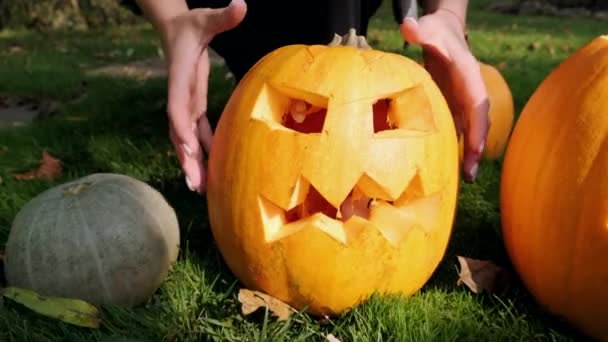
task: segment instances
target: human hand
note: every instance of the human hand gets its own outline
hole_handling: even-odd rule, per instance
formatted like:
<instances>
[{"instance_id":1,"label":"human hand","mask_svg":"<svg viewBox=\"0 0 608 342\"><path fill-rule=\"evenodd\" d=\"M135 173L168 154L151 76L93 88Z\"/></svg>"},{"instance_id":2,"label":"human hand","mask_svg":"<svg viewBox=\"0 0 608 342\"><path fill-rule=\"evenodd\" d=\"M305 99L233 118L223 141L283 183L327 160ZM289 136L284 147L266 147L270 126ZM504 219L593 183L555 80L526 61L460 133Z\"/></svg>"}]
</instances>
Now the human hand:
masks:
<instances>
[{"instance_id":1,"label":"human hand","mask_svg":"<svg viewBox=\"0 0 608 342\"><path fill-rule=\"evenodd\" d=\"M162 25L161 34L168 70L168 98L167 109L169 120L170 138L184 172L186 182L190 190L200 192L206 191L206 173L203 163L204 154L203 147L207 154L211 147L213 134L206 114L207 108L208 76L210 68L208 52L208 45L215 35L233 28L243 20L247 8L244 0L232 0L228 7L217 9L204 8L190 10L172 18Z\"/></svg>"},{"instance_id":2,"label":"human hand","mask_svg":"<svg viewBox=\"0 0 608 342\"><path fill-rule=\"evenodd\" d=\"M464 158L463 162L464 180L469 183L474 182L477 175L478 167L485 145L490 123L488 114L489 110L489 101L487 91L482 79L479 64L470 51L465 36L465 30L464 25L455 14L448 10L440 8L434 12L421 17L418 21L412 18L405 18L400 27L401 34L408 43L422 45L425 67L438 85L446 99L453 116L458 138L464 135Z\"/></svg>"}]
</instances>

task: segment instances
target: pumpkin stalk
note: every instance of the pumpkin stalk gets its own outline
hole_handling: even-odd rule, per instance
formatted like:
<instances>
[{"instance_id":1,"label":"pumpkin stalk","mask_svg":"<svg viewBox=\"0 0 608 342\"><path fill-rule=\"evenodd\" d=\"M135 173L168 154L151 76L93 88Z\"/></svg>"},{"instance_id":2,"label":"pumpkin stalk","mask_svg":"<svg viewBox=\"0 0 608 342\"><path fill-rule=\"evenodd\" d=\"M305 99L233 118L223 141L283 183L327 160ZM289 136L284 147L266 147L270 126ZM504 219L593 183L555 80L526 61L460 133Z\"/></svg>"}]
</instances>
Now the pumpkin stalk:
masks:
<instances>
[{"instance_id":1,"label":"pumpkin stalk","mask_svg":"<svg viewBox=\"0 0 608 342\"><path fill-rule=\"evenodd\" d=\"M327 46L348 46L361 49L368 50L372 50L371 46L367 42L365 36L358 36L355 28L350 28L347 34L341 36L335 33L333 40Z\"/></svg>"}]
</instances>

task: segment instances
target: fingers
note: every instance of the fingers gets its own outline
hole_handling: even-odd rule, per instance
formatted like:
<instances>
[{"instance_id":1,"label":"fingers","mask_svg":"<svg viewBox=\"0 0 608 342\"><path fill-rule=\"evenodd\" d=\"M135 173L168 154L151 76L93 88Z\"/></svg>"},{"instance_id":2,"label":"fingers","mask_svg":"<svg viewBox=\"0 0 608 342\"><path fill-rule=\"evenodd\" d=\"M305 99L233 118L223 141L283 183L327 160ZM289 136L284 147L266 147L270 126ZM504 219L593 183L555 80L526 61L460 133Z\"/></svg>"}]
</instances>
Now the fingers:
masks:
<instances>
[{"instance_id":1,"label":"fingers","mask_svg":"<svg viewBox=\"0 0 608 342\"><path fill-rule=\"evenodd\" d=\"M196 65L195 76L193 85L194 89L192 93L192 121L197 122L199 117L206 114L207 108L208 84L210 68L210 64L208 54L208 48L205 48L201 54Z\"/></svg>"},{"instance_id":2,"label":"fingers","mask_svg":"<svg viewBox=\"0 0 608 342\"><path fill-rule=\"evenodd\" d=\"M194 78L192 71L198 68L197 64L200 53L176 53L172 59L169 66L168 89L168 101L167 108L169 119L171 140L178 154L189 188L194 191L201 191L201 185L204 179L204 171L202 167L202 153L198 139L193 114L192 96L193 92ZM187 46L188 39L177 39L175 49L183 51L192 50L192 46Z\"/></svg>"},{"instance_id":3,"label":"fingers","mask_svg":"<svg viewBox=\"0 0 608 342\"><path fill-rule=\"evenodd\" d=\"M462 120L464 139L464 158L463 169L465 181L471 183L475 181L477 174L479 162L482 156L486 141L490 123L488 114L490 106L486 88L481 75L479 64L476 59L469 54L454 59L455 66L454 70L457 84L459 84L457 91L463 97Z\"/></svg>"},{"instance_id":4,"label":"fingers","mask_svg":"<svg viewBox=\"0 0 608 342\"><path fill-rule=\"evenodd\" d=\"M420 29L416 20L407 16L403 21L400 26L400 31L402 36L408 43L413 44L419 44L423 41L421 36Z\"/></svg>"},{"instance_id":5,"label":"fingers","mask_svg":"<svg viewBox=\"0 0 608 342\"><path fill-rule=\"evenodd\" d=\"M200 192L204 191L203 182L205 178L205 171L202 167L202 155L200 152L200 146L198 142L191 144L185 144L182 138L179 138L178 134L184 134L179 132L170 124L170 138L173 144L181 166L185 174L185 182L190 190ZM194 136L194 130L191 131ZM194 146L194 148L190 148L190 146Z\"/></svg>"},{"instance_id":6,"label":"fingers","mask_svg":"<svg viewBox=\"0 0 608 342\"><path fill-rule=\"evenodd\" d=\"M199 118L198 125L198 134L199 138L202 143L204 149L207 154L211 151L211 147L212 143L213 133L207 116L205 114Z\"/></svg>"},{"instance_id":7,"label":"fingers","mask_svg":"<svg viewBox=\"0 0 608 342\"><path fill-rule=\"evenodd\" d=\"M170 54L168 72L168 100L167 109L170 127L170 137L176 151L185 175L187 185L192 190L201 192L205 190L205 172L203 164L204 153L201 147L201 141L207 151L210 147L212 138L211 128L206 118L209 65L207 45L214 35L232 28L239 24L244 18L247 7L244 0L233 0L228 7L217 9L197 9L192 11L176 26L175 33L170 43ZM205 118L200 120L201 127L198 128L199 118Z\"/></svg>"},{"instance_id":8,"label":"fingers","mask_svg":"<svg viewBox=\"0 0 608 342\"><path fill-rule=\"evenodd\" d=\"M477 175L479 163L484 150L490 123L488 117L489 105L489 101L487 98L476 105L466 109L465 116L466 128L464 132L464 152L463 169L465 182L471 183L475 182Z\"/></svg>"}]
</instances>

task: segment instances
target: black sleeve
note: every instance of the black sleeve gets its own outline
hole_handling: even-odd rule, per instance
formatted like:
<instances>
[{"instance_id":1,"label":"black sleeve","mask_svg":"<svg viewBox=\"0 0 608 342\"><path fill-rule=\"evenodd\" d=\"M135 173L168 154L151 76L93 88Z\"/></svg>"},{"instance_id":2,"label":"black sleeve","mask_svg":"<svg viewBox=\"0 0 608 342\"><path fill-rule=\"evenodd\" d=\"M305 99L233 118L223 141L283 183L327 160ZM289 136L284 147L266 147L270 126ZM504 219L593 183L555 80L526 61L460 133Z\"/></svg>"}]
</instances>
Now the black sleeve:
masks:
<instances>
[{"instance_id":1,"label":"black sleeve","mask_svg":"<svg viewBox=\"0 0 608 342\"><path fill-rule=\"evenodd\" d=\"M394 18L398 24L402 24L401 23L405 17L411 17L418 18L418 5L416 0L392 0L392 3Z\"/></svg>"}]
</instances>

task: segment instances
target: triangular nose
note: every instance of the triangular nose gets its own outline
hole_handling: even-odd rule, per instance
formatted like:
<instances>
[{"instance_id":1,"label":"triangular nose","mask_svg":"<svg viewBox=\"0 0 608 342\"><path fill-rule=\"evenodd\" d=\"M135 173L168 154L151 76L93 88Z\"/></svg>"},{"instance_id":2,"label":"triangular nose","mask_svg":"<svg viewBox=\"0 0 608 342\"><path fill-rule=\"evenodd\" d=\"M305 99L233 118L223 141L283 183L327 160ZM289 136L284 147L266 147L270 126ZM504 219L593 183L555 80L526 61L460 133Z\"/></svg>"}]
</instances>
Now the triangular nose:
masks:
<instances>
[{"instance_id":1,"label":"triangular nose","mask_svg":"<svg viewBox=\"0 0 608 342\"><path fill-rule=\"evenodd\" d=\"M318 145L311 146L303 165L303 175L331 205L338 208L354 187L363 173L368 152L369 141L373 134L373 124L372 103L368 100L337 104L330 101L328 108L328 114Z\"/></svg>"}]
</instances>

